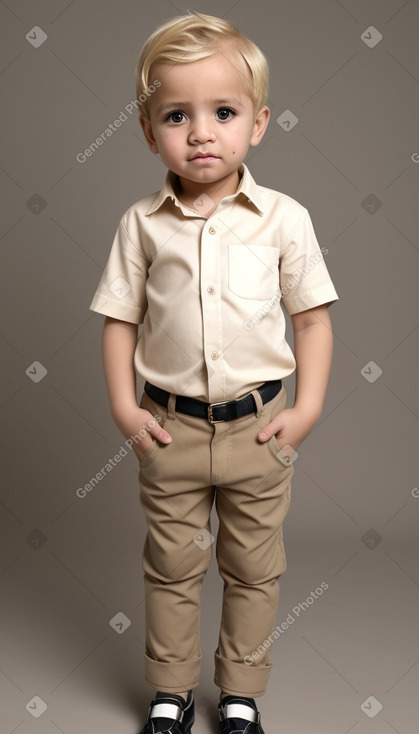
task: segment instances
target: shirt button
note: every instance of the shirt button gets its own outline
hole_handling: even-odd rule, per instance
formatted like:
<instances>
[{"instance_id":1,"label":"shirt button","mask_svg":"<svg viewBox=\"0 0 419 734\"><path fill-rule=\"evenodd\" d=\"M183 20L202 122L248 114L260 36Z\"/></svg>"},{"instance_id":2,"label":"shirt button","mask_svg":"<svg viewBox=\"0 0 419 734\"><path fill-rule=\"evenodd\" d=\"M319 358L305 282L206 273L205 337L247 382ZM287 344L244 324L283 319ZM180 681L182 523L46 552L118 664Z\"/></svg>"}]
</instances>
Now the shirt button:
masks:
<instances>
[{"instance_id":1,"label":"shirt button","mask_svg":"<svg viewBox=\"0 0 419 734\"><path fill-rule=\"evenodd\" d=\"M208 231L209 231L210 235L211 233L212 235L216 233L216 230L212 227L210 227Z\"/></svg>"},{"instance_id":2,"label":"shirt button","mask_svg":"<svg viewBox=\"0 0 419 734\"><path fill-rule=\"evenodd\" d=\"M207 292L210 294L214 294L216 289L215 288L214 286L210 285L207 288Z\"/></svg>"},{"instance_id":3,"label":"shirt button","mask_svg":"<svg viewBox=\"0 0 419 734\"><path fill-rule=\"evenodd\" d=\"M218 357L218 352L214 351L211 354L211 358L212 360L216 360Z\"/></svg>"}]
</instances>

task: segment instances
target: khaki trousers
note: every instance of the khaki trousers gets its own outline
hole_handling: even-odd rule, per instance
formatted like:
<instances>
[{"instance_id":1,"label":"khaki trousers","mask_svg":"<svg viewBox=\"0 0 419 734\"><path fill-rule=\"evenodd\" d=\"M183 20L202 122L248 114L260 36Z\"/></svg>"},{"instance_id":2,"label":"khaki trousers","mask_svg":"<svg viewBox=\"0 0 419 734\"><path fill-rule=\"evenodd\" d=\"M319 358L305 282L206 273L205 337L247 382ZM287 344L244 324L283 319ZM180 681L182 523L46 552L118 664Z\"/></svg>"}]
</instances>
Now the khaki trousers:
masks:
<instances>
[{"instance_id":1,"label":"khaki trousers","mask_svg":"<svg viewBox=\"0 0 419 734\"><path fill-rule=\"evenodd\" d=\"M278 413L286 407L286 391L284 385L277 396L263 406L259 392L253 391L258 411L235 420L211 424L204 419L174 412L175 397L171 395L167 408L157 403L144 392L140 406L161 417L160 424L172 435L172 443L164 445L156 440L140 459L140 499L148 527L142 557L145 585L146 648L144 653L146 682L159 691L185 691L198 687L202 657L200 642L200 618L201 586L211 558L212 542L210 515L214 500L219 520L219 527L215 545L219 572L224 582L222 610L218 646L214 654L215 684L228 694L256 697L265 693L271 667L269 644L261 648L262 653L252 656L274 630L279 596L278 578L286 569L282 524L290 505L293 465L285 466L276 456L279 449L275 436L265 443L258 442L257 433Z\"/></svg>"}]
</instances>

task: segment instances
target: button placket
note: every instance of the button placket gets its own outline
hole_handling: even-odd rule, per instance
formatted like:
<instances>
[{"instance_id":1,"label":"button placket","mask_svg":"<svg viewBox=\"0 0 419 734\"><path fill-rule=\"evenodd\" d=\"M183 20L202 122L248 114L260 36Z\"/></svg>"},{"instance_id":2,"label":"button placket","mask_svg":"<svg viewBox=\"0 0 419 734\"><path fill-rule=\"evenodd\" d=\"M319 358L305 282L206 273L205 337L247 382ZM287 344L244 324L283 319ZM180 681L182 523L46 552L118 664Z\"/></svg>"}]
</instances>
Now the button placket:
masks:
<instances>
[{"instance_id":1,"label":"button placket","mask_svg":"<svg viewBox=\"0 0 419 734\"><path fill-rule=\"evenodd\" d=\"M220 292L220 261L219 234L216 226L210 224L203 228L201 240L201 292L203 323L204 353L208 370L208 383L209 401L213 402L215 391L220 389L220 383L224 385L223 361L219 359L222 352L222 345L220 341L222 337L222 332L220 320L221 315Z\"/></svg>"}]
</instances>

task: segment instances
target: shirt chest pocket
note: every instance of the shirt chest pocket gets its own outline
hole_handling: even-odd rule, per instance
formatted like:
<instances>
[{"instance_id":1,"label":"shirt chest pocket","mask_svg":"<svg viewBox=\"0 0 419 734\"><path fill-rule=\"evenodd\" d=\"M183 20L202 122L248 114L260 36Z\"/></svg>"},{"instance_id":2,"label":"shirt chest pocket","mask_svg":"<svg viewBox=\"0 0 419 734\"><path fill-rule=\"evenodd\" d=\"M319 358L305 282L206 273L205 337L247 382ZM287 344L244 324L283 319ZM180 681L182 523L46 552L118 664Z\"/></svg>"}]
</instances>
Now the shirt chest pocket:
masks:
<instances>
[{"instance_id":1,"label":"shirt chest pocket","mask_svg":"<svg viewBox=\"0 0 419 734\"><path fill-rule=\"evenodd\" d=\"M255 300L268 300L279 288L279 250L273 247L261 246L250 246L242 244L240 245L228 245L228 287L232 293L243 298Z\"/></svg>"}]
</instances>

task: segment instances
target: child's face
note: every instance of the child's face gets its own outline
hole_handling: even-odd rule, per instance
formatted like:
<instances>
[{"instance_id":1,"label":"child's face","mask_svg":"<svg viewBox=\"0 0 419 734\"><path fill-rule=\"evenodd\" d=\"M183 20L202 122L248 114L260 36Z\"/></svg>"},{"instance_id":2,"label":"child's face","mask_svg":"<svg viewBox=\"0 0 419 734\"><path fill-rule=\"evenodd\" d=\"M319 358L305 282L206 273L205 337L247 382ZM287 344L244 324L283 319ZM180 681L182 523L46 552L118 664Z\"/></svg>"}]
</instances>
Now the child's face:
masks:
<instances>
[{"instance_id":1,"label":"child's face","mask_svg":"<svg viewBox=\"0 0 419 734\"><path fill-rule=\"evenodd\" d=\"M150 149L155 153L159 153L167 168L185 179L203 185L215 182L236 171L246 156L249 146L256 146L262 138L269 120L269 107L262 108L255 121L252 99L246 95L240 76L234 65L234 57L228 61L228 49L198 61L185 64L157 64L153 69L153 76L161 81L161 85L153 94L149 101L150 121L140 116L140 121ZM195 157L201 153L210 153L211 157Z\"/></svg>"}]
</instances>

